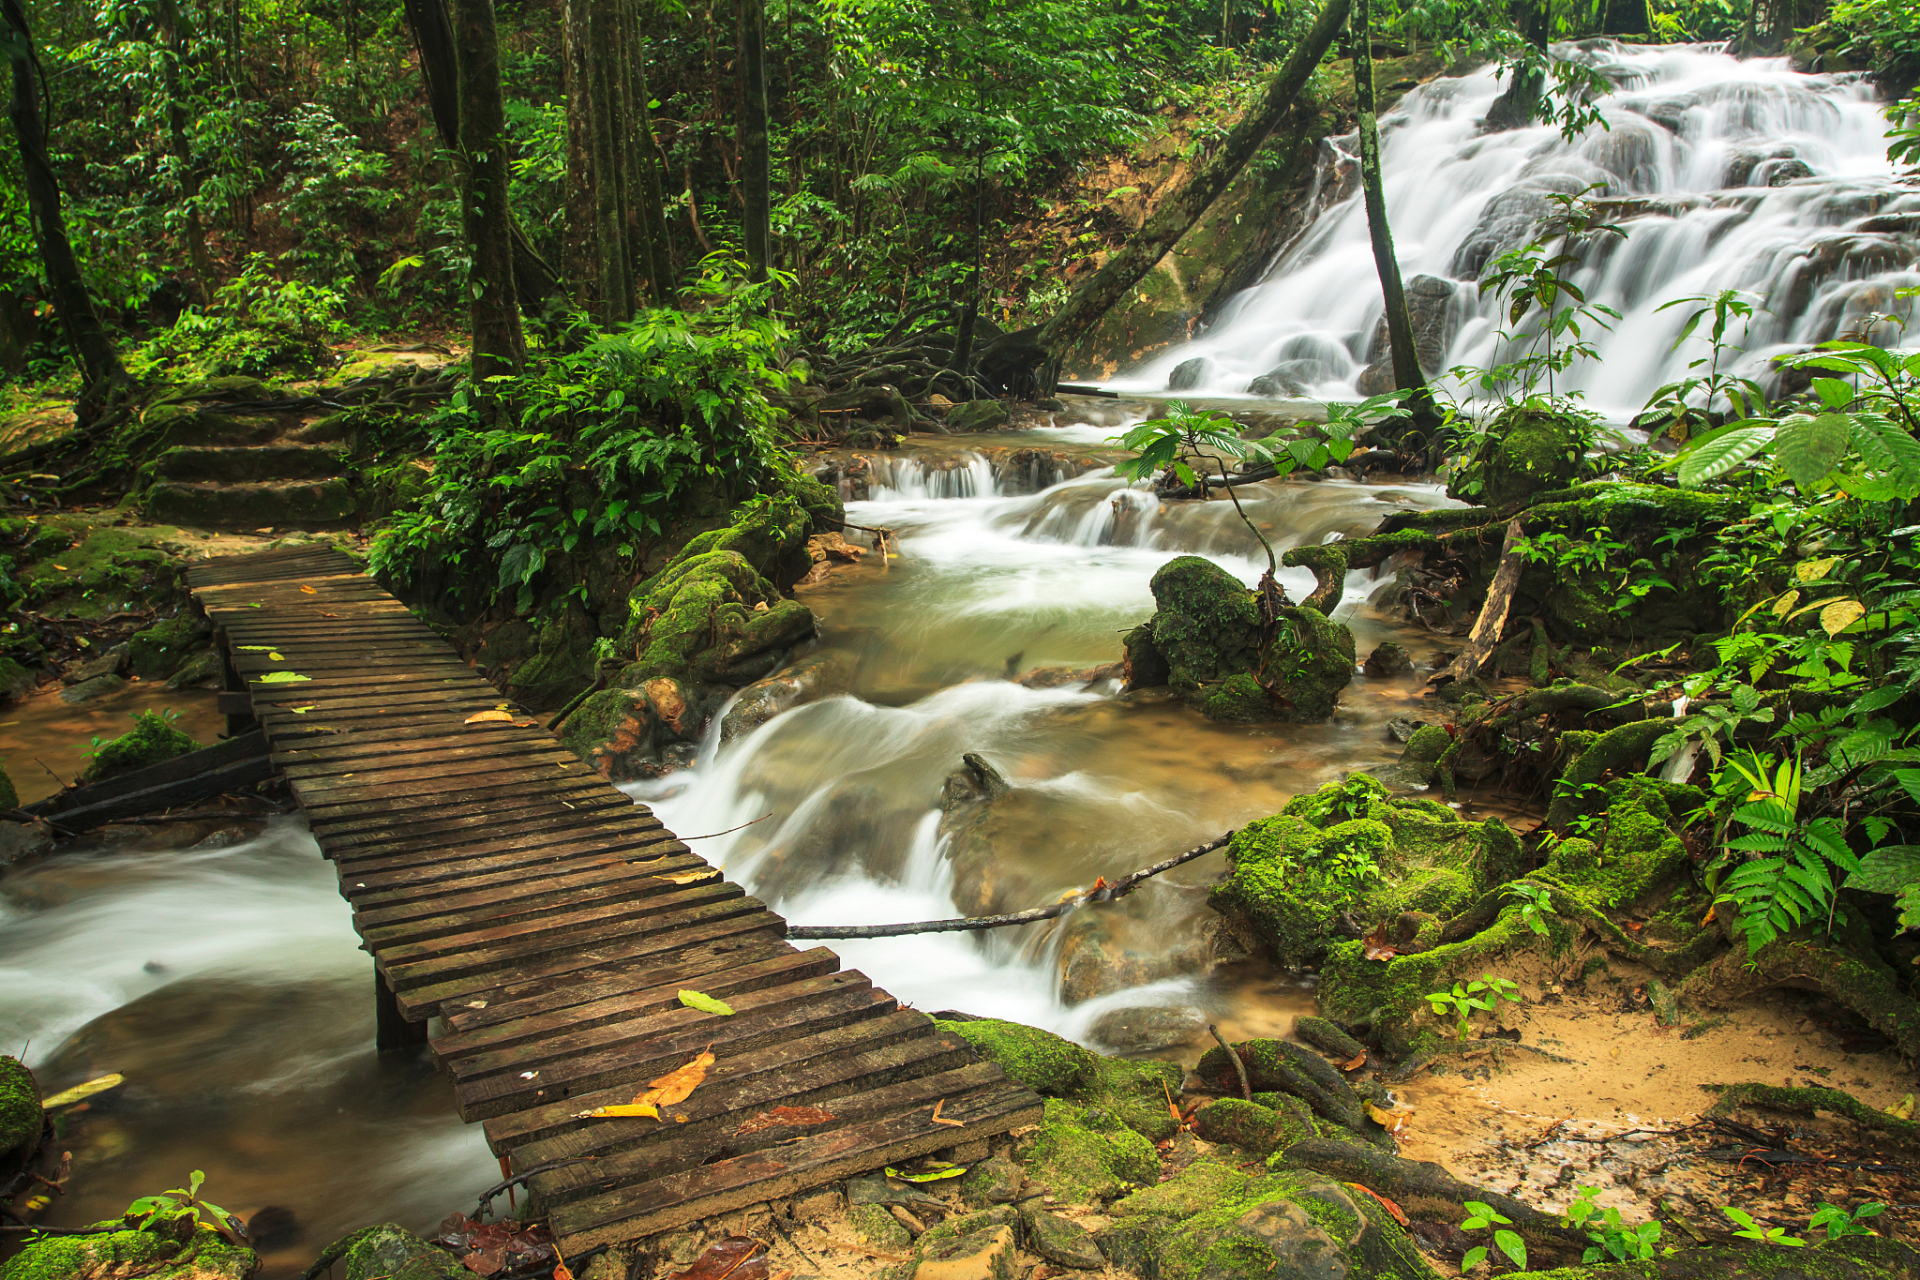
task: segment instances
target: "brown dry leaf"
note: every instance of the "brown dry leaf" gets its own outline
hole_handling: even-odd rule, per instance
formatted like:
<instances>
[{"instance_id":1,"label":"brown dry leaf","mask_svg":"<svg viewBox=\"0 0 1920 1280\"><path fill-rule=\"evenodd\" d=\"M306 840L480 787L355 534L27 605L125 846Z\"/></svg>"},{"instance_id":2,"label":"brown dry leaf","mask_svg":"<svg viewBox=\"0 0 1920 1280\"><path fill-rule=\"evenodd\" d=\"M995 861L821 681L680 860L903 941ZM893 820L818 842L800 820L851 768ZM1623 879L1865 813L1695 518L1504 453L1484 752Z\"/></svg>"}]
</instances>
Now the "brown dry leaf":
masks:
<instances>
[{"instance_id":1,"label":"brown dry leaf","mask_svg":"<svg viewBox=\"0 0 1920 1280\"><path fill-rule=\"evenodd\" d=\"M466 718L465 724L502 722L511 724L515 718L510 712L500 709L494 709L476 713Z\"/></svg>"},{"instance_id":2,"label":"brown dry leaf","mask_svg":"<svg viewBox=\"0 0 1920 1280\"><path fill-rule=\"evenodd\" d=\"M1411 1225L1407 1215L1395 1202L1365 1186L1354 1182L1348 1182L1343 1185L1368 1195L1385 1207L1403 1228Z\"/></svg>"},{"instance_id":3,"label":"brown dry leaf","mask_svg":"<svg viewBox=\"0 0 1920 1280\"><path fill-rule=\"evenodd\" d=\"M1358 1070L1366 1065L1368 1058L1368 1054L1364 1050L1349 1061L1339 1064L1339 1069L1344 1072L1350 1072Z\"/></svg>"},{"instance_id":4,"label":"brown dry leaf","mask_svg":"<svg viewBox=\"0 0 1920 1280\"><path fill-rule=\"evenodd\" d=\"M772 1128L790 1126L810 1126L829 1123L837 1119L835 1115L820 1108L778 1106L769 1111L762 1111L746 1121L735 1130L736 1137Z\"/></svg>"},{"instance_id":5,"label":"brown dry leaf","mask_svg":"<svg viewBox=\"0 0 1920 1280\"><path fill-rule=\"evenodd\" d=\"M670 875L664 875L657 877L670 883L683 886L710 879L720 874L717 869L709 867L693 871Z\"/></svg>"},{"instance_id":6,"label":"brown dry leaf","mask_svg":"<svg viewBox=\"0 0 1920 1280\"><path fill-rule=\"evenodd\" d=\"M762 1242L743 1236L730 1236L708 1247L688 1269L670 1274L665 1280L768 1280L770 1270L767 1249Z\"/></svg>"},{"instance_id":7,"label":"brown dry leaf","mask_svg":"<svg viewBox=\"0 0 1920 1280\"><path fill-rule=\"evenodd\" d=\"M1383 924L1363 940L1365 946L1364 960L1391 961L1398 953L1395 947L1388 942L1386 935L1386 926Z\"/></svg>"},{"instance_id":8,"label":"brown dry leaf","mask_svg":"<svg viewBox=\"0 0 1920 1280\"><path fill-rule=\"evenodd\" d=\"M943 1117L942 1113L945 1099L941 1099L936 1103L930 1118L933 1123L956 1127L964 1127L966 1122Z\"/></svg>"},{"instance_id":9,"label":"brown dry leaf","mask_svg":"<svg viewBox=\"0 0 1920 1280\"><path fill-rule=\"evenodd\" d=\"M552 1280L575 1280L572 1272L562 1259L556 1262L552 1275Z\"/></svg>"},{"instance_id":10,"label":"brown dry leaf","mask_svg":"<svg viewBox=\"0 0 1920 1280\"><path fill-rule=\"evenodd\" d=\"M1412 1110L1390 1110L1380 1107L1370 1101L1363 1101L1363 1106L1367 1115L1385 1128L1397 1139L1404 1134L1413 1114Z\"/></svg>"}]
</instances>

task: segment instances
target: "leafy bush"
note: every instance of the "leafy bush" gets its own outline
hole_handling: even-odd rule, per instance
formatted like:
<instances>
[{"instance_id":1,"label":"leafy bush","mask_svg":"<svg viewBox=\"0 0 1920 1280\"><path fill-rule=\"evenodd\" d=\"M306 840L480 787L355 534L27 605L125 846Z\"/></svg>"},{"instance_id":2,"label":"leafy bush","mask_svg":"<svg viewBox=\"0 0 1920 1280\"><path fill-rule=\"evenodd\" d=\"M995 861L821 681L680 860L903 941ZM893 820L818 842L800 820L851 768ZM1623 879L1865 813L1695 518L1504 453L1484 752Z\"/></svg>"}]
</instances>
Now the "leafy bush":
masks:
<instances>
[{"instance_id":1,"label":"leafy bush","mask_svg":"<svg viewBox=\"0 0 1920 1280\"><path fill-rule=\"evenodd\" d=\"M309 369L328 360L328 338L344 331L342 296L335 290L297 280L279 281L273 277L263 256L255 254L240 276L219 288L209 309L186 311L177 322L142 345L127 364L136 377L164 372L172 377L197 378L236 374L261 375L277 370Z\"/></svg>"}]
</instances>

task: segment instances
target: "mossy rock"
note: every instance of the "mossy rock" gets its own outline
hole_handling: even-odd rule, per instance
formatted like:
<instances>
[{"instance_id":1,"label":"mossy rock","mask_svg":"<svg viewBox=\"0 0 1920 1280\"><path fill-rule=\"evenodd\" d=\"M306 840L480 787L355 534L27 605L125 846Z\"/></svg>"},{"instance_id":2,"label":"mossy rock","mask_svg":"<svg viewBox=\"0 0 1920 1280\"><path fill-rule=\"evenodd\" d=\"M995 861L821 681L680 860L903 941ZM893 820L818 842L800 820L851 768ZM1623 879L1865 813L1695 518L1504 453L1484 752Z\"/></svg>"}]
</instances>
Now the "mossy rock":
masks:
<instances>
[{"instance_id":1,"label":"mossy rock","mask_svg":"<svg viewBox=\"0 0 1920 1280\"><path fill-rule=\"evenodd\" d=\"M195 650L205 643L208 635L204 625L194 618L182 615L164 620L145 630L134 633L128 641L128 666L132 674L146 680L166 679L181 667Z\"/></svg>"},{"instance_id":2,"label":"mossy rock","mask_svg":"<svg viewBox=\"0 0 1920 1280\"><path fill-rule=\"evenodd\" d=\"M1349 1026L1372 1026L1373 1036L1391 1055L1400 1056L1428 1047L1452 1032L1452 1024L1432 1014L1425 997L1430 993L1449 989L1453 981L1477 978L1487 970L1499 974L1502 959L1511 952L1541 946L1558 951L1570 946L1571 932L1558 917L1545 920L1548 934L1543 938L1521 923L1517 909L1509 908L1472 938L1381 961L1365 959L1366 944L1358 941L1340 942L1330 947L1321 966L1321 1006L1323 1015Z\"/></svg>"},{"instance_id":3,"label":"mossy rock","mask_svg":"<svg viewBox=\"0 0 1920 1280\"><path fill-rule=\"evenodd\" d=\"M1316 1174L1284 1172L1246 1178L1237 1184L1203 1161L1195 1164L1167 1184L1120 1201L1111 1208L1117 1224L1131 1229L1114 1237L1122 1245L1135 1235L1152 1241L1151 1249L1136 1249L1133 1269L1148 1280L1329 1280L1347 1275L1375 1280L1429 1280L1432 1274L1411 1240L1386 1209L1370 1198ZM1101 1241L1117 1262L1107 1231Z\"/></svg>"},{"instance_id":4,"label":"mossy rock","mask_svg":"<svg viewBox=\"0 0 1920 1280\"><path fill-rule=\"evenodd\" d=\"M174 555L154 543L160 535L155 530L78 523L63 531L73 536L70 545L24 568L15 576L26 589L26 604L38 612L92 619L133 607L168 607L179 599L180 563Z\"/></svg>"},{"instance_id":5,"label":"mossy rock","mask_svg":"<svg viewBox=\"0 0 1920 1280\"><path fill-rule=\"evenodd\" d=\"M41 1096L32 1074L17 1058L0 1055L0 1165L4 1165L8 1158L37 1144L43 1125Z\"/></svg>"},{"instance_id":6,"label":"mossy rock","mask_svg":"<svg viewBox=\"0 0 1920 1280\"><path fill-rule=\"evenodd\" d=\"M1015 1155L1033 1182L1046 1186L1063 1203L1100 1203L1157 1181L1161 1164L1151 1140L1128 1127L1116 1114L1097 1106L1082 1106L1057 1098L1048 1098L1039 1131L1023 1140Z\"/></svg>"},{"instance_id":7,"label":"mossy rock","mask_svg":"<svg viewBox=\"0 0 1920 1280\"><path fill-rule=\"evenodd\" d=\"M1155 572L1150 584L1157 608L1151 624L1151 639L1168 668L1168 686L1184 697L1198 696L1202 688L1254 670L1259 661L1260 619L1251 589L1219 565L1198 556L1181 556L1170 561Z\"/></svg>"},{"instance_id":8,"label":"mossy rock","mask_svg":"<svg viewBox=\"0 0 1920 1280\"><path fill-rule=\"evenodd\" d=\"M236 529L262 527L323 529L351 522L359 510L351 481L343 476L314 481L269 481L229 484L161 482L148 489L143 499L150 519L192 527Z\"/></svg>"},{"instance_id":9,"label":"mossy rock","mask_svg":"<svg viewBox=\"0 0 1920 1280\"><path fill-rule=\"evenodd\" d=\"M1244 924L1243 934L1258 939L1276 964L1298 968L1314 962L1328 949L1343 911L1365 919L1388 920L1410 911L1441 917L1456 913L1486 889L1517 871L1520 853L1517 837L1502 823L1470 824L1439 803L1411 797L1390 797L1374 779L1357 776L1290 801L1283 814L1246 824L1228 845L1229 875L1212 889L1209 901L1215 910Z\"/></svg>"},{"instance_id":10,"label":"mossy rock","mask_svg":"<svg viewBox=\"0 0 1920 1280\"><path fill-rule=\"evenodd\" d=\"M229 1242L214 1231L196 1227L192 1209L151 1221L138 1230L128 1229L120 1222L101 1223L96 1234L45 1237L24 1243L21 1252L0 1266L0 1280L125 1280L128 1276L149 1280L249 1280L260 1264L255 1252Z\"/></svg>"},{"instance_id":11,"label":"mossy rock","mask_svg":"<svg viewBox=\"0 0 1920 1280\"><path fill-rule=\"evenodd\" d=\"M1264 1156L1313 1135L1311 1123L1289 1125L1280 1111L1258 1102L1227 1097L1219 1099L1204 1106L1195 1114L1195 1129L1199 1137L1209 1142L1230 1145Z\"/></svg>"},{"instance_id":12,"label":"mossy rock","mask_svg":"<svg viewBox=\"0 0 1920 1280\"><path fill-rule=\"evenodd\" d=\"M700 697L679 681L665 676L643 681L635 688L617 687L592 694L561 724L560 740L611 781L622 782L660 775L664 750L677 743L697 742L705 724Z\"/></svg>"},{"instance_id":13,"label":"mossy rock","mask_svg":"<svg viewBox=\"0 0 1920 1280\"><path fill-rule=\"evenodd\" d=\"M798 475L782 480L798 496L779 495L750 502L735 509L727 526L705 532L689 540L660 574L634 591L635 602L682 563L719 551L736 553L759 575L771 581L775 588L786 588L810 571L812 563L805 541L814 528L815 514L830 514L838 505L829 506L821 483Z\"/></svg>"},{"instance_id":14,"label":"mossy rock","mask_svg":"<svg viewBox=\"0 0 1920 1280\"><path fill-rule=\"evenodd\" d=\"M1052 1033L1014 1022L981 1019L963 1022L941 1022L939 1027L966 1040L980 1056L998 1063L1008 1078L1049 1098L1077 1100L1096 1106L1154 1141L1171 1136L1179 1127L1166 1107L1169 1096L1177 1096L1183 1079L1176 1065L1157 1061L1134 1061L1103 1056Z\"/></svg>"},{"instance_id":15,"label":"mossy rock","mask_svg":"<svg viewBox=\"0 0 1920 1280\"><path fill-rule=\"evenodd\" d=\"M1512 409L1499 414L1489 426L1488 440L1474 460L1449 487L1447 496L1499 509L1523 503L1540 494L1565 488L1577 477L1582 461L1585 425L1558 414ZM1469 493L1461 479L1478 479L1480 488Z\"/></svg>"},{"instance_id":16,"label":"mossy rock","mask_svg":"<svg viewBox=\"0 0 1920 1280\"><path fill-rule=\"evenodd\" d=\"M166 715L148 709L134 716L135 728L103 745L94 754L92 762L81 778L81 782L96 782L201 749L201 744L184 732L174 727Z\"/></svg>"},{"instance_id":17,"label":"mossy rock","mask_svg":"<svg viewBox=\"0 0 1920 1280\"><path fill-rule=\"evenodd\" d=\"M669 677L691 682L751 683L771 672L763 669L749 674L739 669L746 660L779 652L811 637L816 629L812 613L803 604L783 598L742 552L728 548L718 548L678 557L632 596L633 619L621 648L640 652L626 679Z\"/></svg>"},{"instance_id":18,"label":"mossy rock","mask_svg":"<svg viewBox=\"0 0 1920 1280\"><path fill-rule=\"evenodd\" d=\"M997 400L973 400L956 405L947 412L945 424L950 431L957 434L975 433L992 430L1005 424L1010 416L1006 405Z\"/></svg>"},{"instance_id":19,"label":"mossy rock","mask_svg":"<svg viewBox=\"0 0 1920 1280\"><path fill-rule=\"evenodd\" d=\"M394 1223L387 1223L364 1229L340 1244L347 1245L337 1256L343 1280L458 1280L470 1274L454 1257ZM326 1252L332 1253L341 1246L335 1245Z\"/></svg>"},{"instance_id":20,"label":"mossy rock","mask_svg":"<svg viewBox=\"0 0 1920 1280\"><path fill-rule=\"evenodd\" d=\"M1315 1051L1283 1040L1251 1039L1235 1045L1253 1091L1287 1094L1305 1101L1315 1113L1334 1123L1358 1131L1369 1124L1358 1097L1340 1073ZM1239 1074L1224 1051L1216 1046L1201 1057L1194 1071L1211 1089L1222 1092L1238 1089Z\"/></svg>"},{"instance_id":21,"label":"mossy rock","mask_svg":"<svg viewBox=\"0 0 1920 1280\"><path fill-rule=\"evenodd\" d=\"M1642 775L1630 775L1608 784L1604 843L1597 848L1592 841L1575 837L1558 844L1544 870L1573 888L1594 905L1611 911L1640 901L1678 876L1687 866L1690 856L1676 829L1675 801L1684 813L1705 801L1704 794L1693 788L1664 782Z\"/></svg>"}]
</instances>

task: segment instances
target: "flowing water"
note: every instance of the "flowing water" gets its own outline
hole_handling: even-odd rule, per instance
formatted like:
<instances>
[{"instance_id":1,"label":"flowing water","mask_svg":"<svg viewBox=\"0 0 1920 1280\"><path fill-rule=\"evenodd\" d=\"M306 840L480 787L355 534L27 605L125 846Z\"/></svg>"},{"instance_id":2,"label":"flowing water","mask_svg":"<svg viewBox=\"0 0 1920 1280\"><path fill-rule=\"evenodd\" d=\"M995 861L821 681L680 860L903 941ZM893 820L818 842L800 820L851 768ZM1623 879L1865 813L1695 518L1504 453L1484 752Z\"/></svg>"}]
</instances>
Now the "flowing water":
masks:
<instances>
[{"instance_id":1,"label":"flowing water","mask_svg":"<svg viewBox=\"0 0 1920 1280\"><path fill-rule=\"evenodd\" d=\"M1356 679L1331 722L1312 726L1212 726L1158 695L1118 695L1112 680L1069 678L1120 657L1120 633L1151 613L1150 576L1174 554L1202 553L1251 583L1265 556L1226 503L1164 503L1113 478L1103 442L1129 418L1109 403L1106 423L937 443L875 458L853 522L898 530L900 555L842 570L801 593L825 623L818 655L839 673L839 691L724 742L711 734L692 768L631 788L677 830L695 836L770 817L696 846L797 923L853 925L1025 908L1131 870L1278 808L1290 795L1396 755L1384 722L1419 710L1416 682ZM291 1208L305 1236L277 1241L269 1263L287 1275L345 1229L387 1218L421 1229L472 1198L493 1176L479 1132L457 1122L446 1083L421 1067L380 1062L372 1052L370 975L325 861L295 819L227 847L93 846L8 876L0 902L0 1047L22 1050L52 1090L113 1070L129 1083L95 1101L68 1136L76 1173L55 1222L91 1221L200 1167L227 1209ZM1669 352L1682 315L1655 309L1667 299L1732 286L1765 295L1752 337L1759 352L1798 347L1848 329L1910 281L1920 203L1892 181L1879 138L1884 124L1865 84L1687 48L1628 50L1597 41L1576 50L1620 86L1602 105L1614 128L1569 145L1544 128L1480 137L1477 123L1499 88L1488 73L1422 86L1385 120L1388 190L1404 272L1442 282L1445 363L1483 360L1495 353L1494 314L1470 283L1490 255L1524 241L1550 193L1604 181L1631 236L1579 269L1588 295L1625 313L1577 381L1600 407L1624 416L1699 353L1699 340ZM1094 1041L1100 1015L1123 1006L1181 1006L1215 1019L1229 1036L1282 1033L1313 996L1295 980L1245 967L1201 972L1206 887L1223 865L1214 854L1062 925L836 944L846 959L919 1008L1013 1017ZM1361 211L1340 193L1345 143L1334 143L1326 175L1327 209L1201 339L1146 364L1123 385L1158 392L1177 363L1204 357L1198 393L1231 397L1282 361L1318 395L1352 395L1381 312ZM1246 504L1277 548L1370 530L1390 510L1444 502L1432 485L1330 482L1259 485ZM968 751L988 758L1011 781L985 858L941 834L941 787ZM1432 646L1395 628L1375 601L1384 584L1356 574L1340 612L1365 651L1396 634L1422 658ZM1018 469L996 459L1009 444L1040 450ZM1106 957L1091 973L1062 962L1085 953ZM1311 586L1304 573L1281 574L1296 599ZM1199 1043L1165 1050L1190 1062Z\"/></svg>"},{"instance_id":2,"label":"flowing water","mask_svg":"<svg viewBox=\"0 0 1920 1280\"><path fill-rule=\"evenodd\" d=\"M1482 135L1480 123L1503 85L1490 70L1420 85L1381 120L1386 198L1400 268L1417 303L1432 310L1438 369L1511 359L1515 348L1499 339L1501 302L1475 285L1491 258L1525 243L1552 208L1547 196L1603 184L1601 207L1628 235L1586 245L1572 277L1590 300L1621 312L1610 333L1587 327L1600 359L1574 368L1559 389L1585 392L1594 407L1619 420L1636 414L1656 388L1684 376L1689 362L1711 354L1703 331L1674 346L1690 307L1658 310L1670 300L1734 288L1758 305L1741 371L1763 375L1767 357L1866 328L1870 314L1906 309L1893 292L1920 282L1912 268L1920 247L1920 191L1896 182L1885 152L1886 121L1871 86L1859 75L1802 75L1781 59L1739 60L1702 46L1636 48L1593 40L1554 51L1594 66L1616 89L1597 103L1612 128L1567 141L1550 125ZM1140 391L1162 391L1175 367L1193 359L1198 392L1232 395L1275 368L1318 397L1352 397L1361 371L1380 354L1382 306L1363 207L1353 188L1355 142L1349 137L1326 144L1319 187L1332 205L1276 256L1261 283L1229 300L1204 336L1152 359L1111 386Z\"/></svg>"}]
</instances>

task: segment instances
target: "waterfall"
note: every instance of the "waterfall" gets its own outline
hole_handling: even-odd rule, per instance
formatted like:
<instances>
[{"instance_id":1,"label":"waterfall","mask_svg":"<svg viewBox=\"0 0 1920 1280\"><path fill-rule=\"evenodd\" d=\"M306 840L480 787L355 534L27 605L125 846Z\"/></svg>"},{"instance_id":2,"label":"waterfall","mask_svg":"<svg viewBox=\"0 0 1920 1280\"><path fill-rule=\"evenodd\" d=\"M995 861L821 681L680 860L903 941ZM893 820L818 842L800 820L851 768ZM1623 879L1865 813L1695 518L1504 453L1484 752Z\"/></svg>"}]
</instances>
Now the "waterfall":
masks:
<instances>
[{"instance_id":1,"label":"waterfall","mask_svg":"<svg viewBox=\"0 0 1920 1280\"><path fill-rule=\"evenodd\" d=\"M1594 39L1556 47L1556 55L1588 63L1616 87L1598 104L1609 125L1567 141L1550 125L1483 135L1482 120L1503 85L1490 69L1418 86L1381 120L1386 194L1396 247L1428 372L1504 360L1499 300L1476 284L1488 261L1527 242L1553 206L1547 197L1601 184L1596 207L1627 234L1590 245L1571 277L1591 301L1622 313L1609 332L1588 329L1599 358L1576 366L1558 383L1612 418L1629 419L1658 387L1685 376L1689 362L1711 354L1703 331L1674 346L1691 307L1659 310L1667 301L1731 288L1750 292L1756 311L1738 372L1767 377L1768 358L1842 335L1867 333L1871 315L1904 307L1894 290L1920 283L1920 192L1897 183L1885 152L1883 111L1862 76L1796 74L1783 59L1740 60L1706 46L1631 47ZM1208 331L1109 384L1126 390L1348 398L1385 390L1383 307L1354 174L1356 142L1338 137L1325 145L1320 186L1346 192L1279 253L1260 282L1229 300Z\"/></svg>"}]
</instances>

